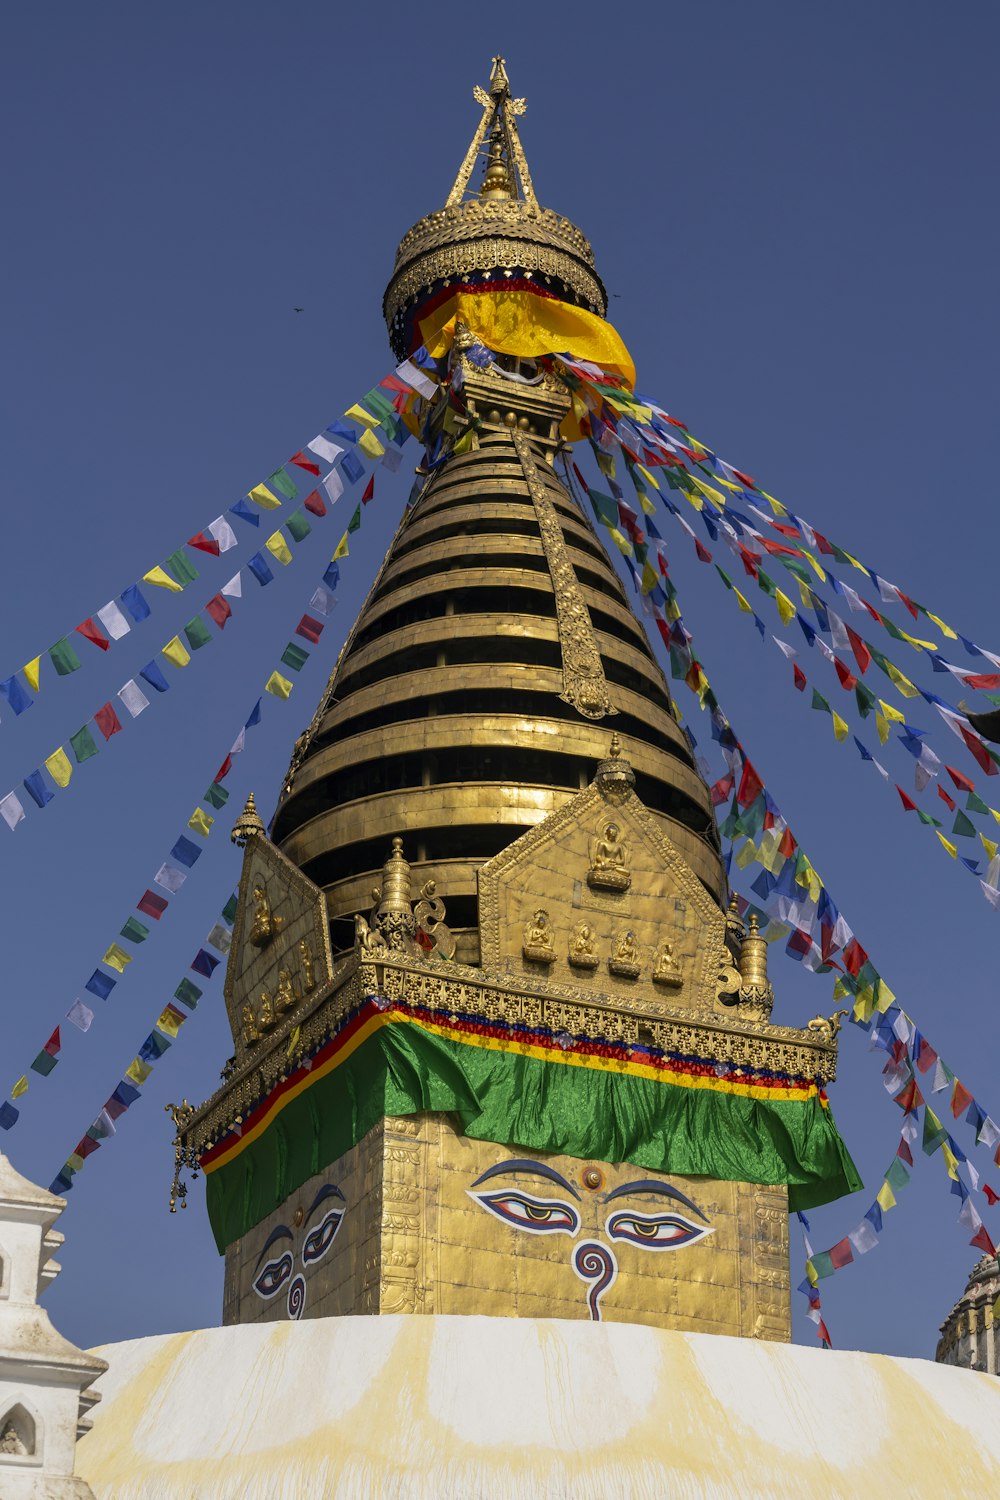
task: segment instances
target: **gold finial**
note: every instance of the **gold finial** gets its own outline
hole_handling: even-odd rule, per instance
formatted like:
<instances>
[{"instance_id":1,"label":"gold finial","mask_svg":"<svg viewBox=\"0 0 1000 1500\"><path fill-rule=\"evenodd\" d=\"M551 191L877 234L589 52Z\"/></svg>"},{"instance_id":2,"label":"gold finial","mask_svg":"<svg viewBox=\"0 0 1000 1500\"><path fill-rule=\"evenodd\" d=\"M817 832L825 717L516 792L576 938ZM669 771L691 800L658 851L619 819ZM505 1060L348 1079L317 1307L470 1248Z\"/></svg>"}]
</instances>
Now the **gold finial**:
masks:
<instances>
[{"instance_id":1,"label":"gold finial","mask_svg":"<svg viewBox=\"0 0 1000 1500\"><path fill-rule=\"evenodd\" d=\"M488 136L490 142L486 173L480 195L486 202L517 198L515 174L519 178L524 203L537 213L538 205L517 128L516 117L526 110L525 100L512 98L503 56L494 56L488 93L477 85L473 96L483 109L482 117L446 202L446 208L462 203L478 156Z\"/></svg>"},{"instance_id":2,"label":"gold finial","mask_svg":"<svg viewBox=\"0 0 1000 1500\"><path fill-rule=\"evenodd\" d=\"M773 990L768 977L767 954L767 943L759 930L759 922L755 913L751 913L748 920L746 935L742 942L739 957L739 970L741 978L740 1001L759 1019L768 1020L773 1004Z\"/></svg>"},{"instance_id":3,"label":"gold finial","mask_svg":"<svg viewBox=\"0 0 1000 1500\"><path fill-rule=\"evenodd\" d=\"M610 757L617 760L621 754L621 742L619 734L616 730L612 734L610 746Z\"/></svg>"},{"instance_id":4,"label":"gold finial","mask_svg":"<svg viewBox=\"0 0 1000 1500\"><path fill-rule=\"evenodd\" d=\"M231 835L232 842L242 848L251 837L259 835L263 837L266 833L265 827L256 809L254 794L252 790L248 795L244 809L234 826Z\"/></svg>"}]
</instances>

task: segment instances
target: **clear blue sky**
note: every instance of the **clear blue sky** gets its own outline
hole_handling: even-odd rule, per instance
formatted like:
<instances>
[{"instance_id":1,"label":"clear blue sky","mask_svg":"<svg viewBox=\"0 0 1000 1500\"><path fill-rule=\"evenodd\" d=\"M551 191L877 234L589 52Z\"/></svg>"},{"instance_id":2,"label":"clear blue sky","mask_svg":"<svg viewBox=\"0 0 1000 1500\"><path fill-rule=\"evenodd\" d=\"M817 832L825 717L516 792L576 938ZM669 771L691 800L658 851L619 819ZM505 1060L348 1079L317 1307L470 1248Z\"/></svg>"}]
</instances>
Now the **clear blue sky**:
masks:
<instances>
[{"instance_id":1,"label":"clear blue sky","mask_svg":"<svg viewBox=\"0 0 1000 1500\"><path fill-rule=\"evenodd\" d=\"M503 50L515 90L530 100L522 131L540 200L578 221L593 240L616 324L635 355L640 381L723 455L983 644L998 648L996 487L988 447L997 405L996 7L984 4L665 4L637 12L538 4L524 24L471 7L288 4L21 6L6 16L0 97L6 154L2 391L5 505L1 676L35 656L262 478L391 368L379 303L401 232L443 200L478 117L470 92ZM76 774L69 790L11 835L2 825L4 1063L12 1081L49 1036L166 854L280 654L349 512L317 525L288 574L252 597L161 702ZM975 887L796 696L774 650L764 648L678 532L665 531L706 666L745 742L844 911L903 1002L985 1104L998 1113L997 922ZM165 1101L207 1096L230 1049L218 981L119 1129L79 1176L65 1220L64 1272L47 1298L56 1324L81 1344L218 1322L222 1279L197 1187L183 1216L165 1213L173 1157ZM56 1072L33 1082L19 1126L0 1143L27 1174L48 1183L134 1054L239 874L226 812L193 876L87 1038L69 1034ZM939 1158L923 1160L877 1251L823 1286L825 1312L836 1344L926 1356L972 1261ZM38 764L165 641L235 569L206 558L202 580L102 658L81 642L86 670L44 689L30 713L0 723L0 794ZM282 772L397 520L408 485L406 472L380 486L344 573L340 609L288 705L269 708L229 785L272 809ZM899 1117L857 1032L845 1035L833 1107L867 1182L876 1184L895 1147ZM775 957L776 1019L801 1023L829 1004L829 986ZM816 1245L840 1238L871 1198L814 1214ZM793 1231L793 1282L803 1260Z\"/></svg>"}]
</instances>

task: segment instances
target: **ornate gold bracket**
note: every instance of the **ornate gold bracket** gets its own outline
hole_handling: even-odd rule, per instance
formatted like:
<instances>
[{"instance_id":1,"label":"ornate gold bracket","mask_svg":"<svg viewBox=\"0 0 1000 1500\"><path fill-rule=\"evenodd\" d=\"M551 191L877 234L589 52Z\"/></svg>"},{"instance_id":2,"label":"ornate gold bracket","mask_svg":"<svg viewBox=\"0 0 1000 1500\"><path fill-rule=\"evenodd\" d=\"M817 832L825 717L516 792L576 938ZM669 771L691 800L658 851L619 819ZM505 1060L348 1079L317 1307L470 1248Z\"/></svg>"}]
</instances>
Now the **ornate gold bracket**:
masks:
<instances>
[{"instance_id":1,"label":"ornate gold bracket","mask_svg":"<svg viewBox=\"0 0 1000 1500\"><path fill-rule=\"evenodd\" d=\"M525 477L538 522L543 548L554 589L563 671L562 700L571 704L586 718L596 720L618 713L611 699L589 613L567 553L558 517L540 476L527 437L515 429L511 434Z\"/></svg>"}]
</instances>

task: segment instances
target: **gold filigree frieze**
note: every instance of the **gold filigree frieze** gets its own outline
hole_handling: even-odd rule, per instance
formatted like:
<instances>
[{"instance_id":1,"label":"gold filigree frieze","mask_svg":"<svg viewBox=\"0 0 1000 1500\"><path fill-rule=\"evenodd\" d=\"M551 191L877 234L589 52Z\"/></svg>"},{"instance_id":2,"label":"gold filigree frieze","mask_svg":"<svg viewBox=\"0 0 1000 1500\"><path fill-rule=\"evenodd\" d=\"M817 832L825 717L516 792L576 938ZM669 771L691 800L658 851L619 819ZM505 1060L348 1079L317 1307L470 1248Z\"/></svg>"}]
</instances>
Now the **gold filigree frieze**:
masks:
<instances>
[{"instance_id":1,"label":"gold filigree frieze","mask_svg":"<svg viewBox=\"0 0 1000 1500\"><path fill-rule=\"evenodd\" d=\"M560 697L588 719L595 720L618 713L611 700L591 619L568 555L559 519L547 489L539 473L528 438L516 429L511 436L522 466L537 519L555 596L558 630L563 666L563 691Z\"/></svg>"}]
</instances>

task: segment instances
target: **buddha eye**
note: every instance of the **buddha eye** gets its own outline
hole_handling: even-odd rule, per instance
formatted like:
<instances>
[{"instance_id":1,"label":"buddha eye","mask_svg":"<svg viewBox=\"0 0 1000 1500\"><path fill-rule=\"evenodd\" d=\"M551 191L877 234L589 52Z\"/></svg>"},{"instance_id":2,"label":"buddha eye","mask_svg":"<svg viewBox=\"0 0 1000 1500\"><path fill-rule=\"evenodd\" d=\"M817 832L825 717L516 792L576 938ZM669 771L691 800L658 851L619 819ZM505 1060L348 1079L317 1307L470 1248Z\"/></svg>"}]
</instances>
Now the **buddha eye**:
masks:
<instances>
[{"instance_id":1,"label":"buddha eye","mask_svg":"<svg viewBox=\"0 0 1000 1500\"><path fill-rule=\"evenodd\" d=\"M678 1213L646 1214L630 1211L621 1211L610 1216L606 1224L606 1232L610 1239L632 1243L648 1249L659 1250L673 1249L695 1242L713 1231L712 1226L698 1225Z\"/></svg>"},{"instance_id":2,"label":"buddha eye","mask_svg":"<svg viewBox=\"0 0 1000 1500\"><path fill-rule=\"evenodd\" d=\"M345 1210L335 1209L328 1213L318 1226L309 1231L303 1243L301 1253L303 1265L311 1264L320 1260L328 1251L343 1221Z\"/></svg>"},{"instance_id":3,"label":"buddha eye","mask_svg":"<svg viewBox=\"0 0 1000 1500\"><path fill-rule=\"evenodd\" d=\"M291 1253L285 1252L282 1256L265 1264L252 1283L252 1287L259 1296L265 1299L273 1297L280 1289L292 1273L293 1263Z\"/></svg>"},{"instance_id":4,"label":"buddha eye","mask_svg":"<svg viewBox=\"0 0 1000 1500\"><path fill-rule=\"evenodd\" d=\"M537 1233L560 1233L575 1235L580 1227L580 1216L572 1206L556 1200L540 1199L511 1189L492 1192L469 1192L472 1198L501 1220L518 1228Z\"/></svg>"}]
</instances>

